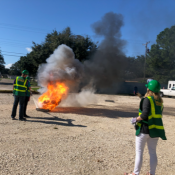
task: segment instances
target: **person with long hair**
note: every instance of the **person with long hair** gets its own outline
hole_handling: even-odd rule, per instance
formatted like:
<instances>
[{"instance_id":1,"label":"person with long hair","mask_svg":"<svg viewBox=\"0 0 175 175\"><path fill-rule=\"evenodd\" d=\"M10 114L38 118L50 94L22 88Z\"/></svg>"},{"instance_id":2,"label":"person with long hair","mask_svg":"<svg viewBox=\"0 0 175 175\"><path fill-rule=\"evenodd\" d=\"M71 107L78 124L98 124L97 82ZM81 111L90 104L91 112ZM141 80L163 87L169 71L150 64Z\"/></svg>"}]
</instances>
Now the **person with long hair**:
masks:
<instances>
[{"instance_id":1,"label":"person with long hair","mask_svg":"<svg viewBox=\"0 0 175 175\"><path fill-rule=\"evenodd\" d=\"M136 143L135 141L136 149L135 166L132 174L126 173L124 174L127 175L139 175L141 169L143 157L143 153L146 142L148 147L150 158L150 171L146 174L149 175L155 175L156 168L157 164L157 158L156 149L159 137L164 140L167 140L165 134L164 128L162 120L163 103L163 99L160 96L160 89L161 87L159 82L155 80L151 80L147 85L146 83L147 91L144 97L144 98L141 99L139 111L139 116L131 119L131 124L135 124L136 132Z\"/></svg>"}]
</instances>

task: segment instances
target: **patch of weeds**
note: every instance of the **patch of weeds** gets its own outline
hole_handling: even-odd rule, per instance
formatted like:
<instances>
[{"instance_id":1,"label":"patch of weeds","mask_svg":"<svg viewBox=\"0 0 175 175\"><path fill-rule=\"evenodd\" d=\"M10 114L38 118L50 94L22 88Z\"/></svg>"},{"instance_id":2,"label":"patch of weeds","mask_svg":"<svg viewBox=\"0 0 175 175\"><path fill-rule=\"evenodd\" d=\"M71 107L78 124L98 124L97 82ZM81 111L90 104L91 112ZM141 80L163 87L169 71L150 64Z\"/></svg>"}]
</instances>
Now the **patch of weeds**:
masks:
<instances>
[{"instance_id":1,"label":"patch of weeds","mask_svg":"<svg viewBox=\"0 0 175 175\"><path fill-rule=\"evenodd\" d=\"M37 82L35 81L30 81L31 86L37 86Z\"/></svg>"},{"instance_id":2,"label":"patch of weeds","mask_svg":"<svg viewBox=\"0 0 175 175\"><path fill-rule=\"evenodd\" d=\"M34 91L36 91L40 88L30 88Z\"/></svg>"}]
</instances>

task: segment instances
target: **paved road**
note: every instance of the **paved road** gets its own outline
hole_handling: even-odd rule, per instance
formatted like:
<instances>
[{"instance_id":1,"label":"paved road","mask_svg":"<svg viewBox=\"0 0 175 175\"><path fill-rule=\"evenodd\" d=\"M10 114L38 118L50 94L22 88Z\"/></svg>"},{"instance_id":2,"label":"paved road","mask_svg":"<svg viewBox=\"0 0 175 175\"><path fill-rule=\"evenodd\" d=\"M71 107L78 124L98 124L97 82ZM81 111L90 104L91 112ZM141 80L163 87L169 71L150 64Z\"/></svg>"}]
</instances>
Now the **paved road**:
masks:
<instances>
[{"instance_id":1,"label":"paved road","mask_svg":"<svg viewBox=\"0 0 175 175\"><path fill-rule=\"evenodd\" d=\"M12 90L12 87L14 80L10 79L1 79L0 82L0 90ZM30 86L33 88L39 88L39 86Z\"/></svg>"},{"instance_id":2,"label":"paved road","mask_svg":"<svg viewBox=\"0 0 175 175\"><path fill-rule=\"evenodd\" d=\"M12 90L13 81L15 80L9 79L1 79L0 84L0 90Z\"/></svg>"}]
</instances>

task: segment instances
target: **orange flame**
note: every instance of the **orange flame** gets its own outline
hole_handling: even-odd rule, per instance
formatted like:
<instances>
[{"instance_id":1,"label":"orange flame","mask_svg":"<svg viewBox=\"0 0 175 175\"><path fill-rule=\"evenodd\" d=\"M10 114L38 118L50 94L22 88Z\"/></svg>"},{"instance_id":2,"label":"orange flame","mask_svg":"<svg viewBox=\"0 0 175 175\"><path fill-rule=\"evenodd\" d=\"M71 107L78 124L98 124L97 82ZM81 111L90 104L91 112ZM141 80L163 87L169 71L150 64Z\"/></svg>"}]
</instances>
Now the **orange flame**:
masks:
<instances>
[{"instance_id":1,"label":"orange flame","mask_svg":"<svg viewBox=\"0 0 175 175\"><path fill-rule=\"evenodd\" d=\"M38 101L42 104L42 108L45 109L53 110L61 101L63 97L64 98L67 94L68 92L68 88L64 83L56 82L55 84L51 83L49 83L47 88L48 88L47 92L46 92L39 97Z\"/></svg>"}]
</instances>

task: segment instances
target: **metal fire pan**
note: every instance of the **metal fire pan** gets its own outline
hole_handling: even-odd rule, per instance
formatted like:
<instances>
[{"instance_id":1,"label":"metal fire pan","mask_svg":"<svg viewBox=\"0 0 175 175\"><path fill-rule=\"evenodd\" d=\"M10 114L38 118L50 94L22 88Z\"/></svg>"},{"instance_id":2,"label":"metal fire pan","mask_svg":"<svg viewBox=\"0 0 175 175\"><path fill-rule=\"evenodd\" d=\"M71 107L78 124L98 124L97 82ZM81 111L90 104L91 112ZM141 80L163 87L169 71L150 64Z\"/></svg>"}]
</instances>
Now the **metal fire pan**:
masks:
<instances>
[{"instance_id":1,"label":"metal fire pan","mask_svg":"<svg viewBox=\"0 0 175 175\"><path fill-rule=\"evenodd\" d=\"M49 112L51 110L48 109L36 108L37 111L45 112Z\"/></svg>"}]
</instances>

